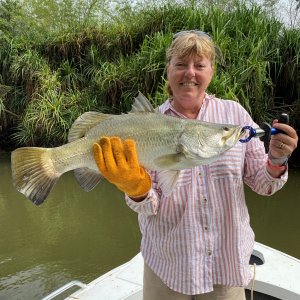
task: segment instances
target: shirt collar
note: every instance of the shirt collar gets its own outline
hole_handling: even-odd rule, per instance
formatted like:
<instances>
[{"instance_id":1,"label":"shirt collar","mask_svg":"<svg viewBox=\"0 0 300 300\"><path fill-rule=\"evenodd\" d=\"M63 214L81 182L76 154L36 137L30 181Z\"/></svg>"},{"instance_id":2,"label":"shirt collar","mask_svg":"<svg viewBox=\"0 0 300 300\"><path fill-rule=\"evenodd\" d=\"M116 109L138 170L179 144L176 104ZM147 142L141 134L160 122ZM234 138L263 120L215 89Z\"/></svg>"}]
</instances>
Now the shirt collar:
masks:
<instances>
[{"instance_id":1,"label":"shirt collar","mask_svg":"<svg viewBox=\"0 0 300 300\"><path fill-rule=\"evenodd\" d=\"M161 108L161 113L166 114L168 114L168 112L171 112L177 116L183 118L188 118L179 112L177 111L176 111L174 107L172 106L171 102L171 98L169 98ZM200 119L201 111L205 110L208 104L210 99L214 97L213 95L209 95L206 93L205 92L205 96L201 107L198 113L197 118L198 119Z\"/></svg>"}]
</instances>

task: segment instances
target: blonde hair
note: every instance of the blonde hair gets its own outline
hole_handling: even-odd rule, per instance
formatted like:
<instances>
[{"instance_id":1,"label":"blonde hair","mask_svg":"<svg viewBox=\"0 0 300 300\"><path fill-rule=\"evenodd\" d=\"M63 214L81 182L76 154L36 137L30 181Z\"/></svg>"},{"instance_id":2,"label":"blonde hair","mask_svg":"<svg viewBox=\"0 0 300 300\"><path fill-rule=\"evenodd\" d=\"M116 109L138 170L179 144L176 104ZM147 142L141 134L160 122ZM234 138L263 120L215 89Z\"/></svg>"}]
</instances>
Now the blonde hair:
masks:
<instances>
[{"instance_id":1,"label":"blonde hair","mask_svg":"<svg viewBox=\"0 0 300 300\"><path fill-rule=\"evenodd\" d=\"M216 51L215 53L215 46L211 38L207 34L200 32L201 34L197 33L197 31L192 31L190 32L183 32L183 34L177 34L170 46L166 52L166 60L167 62L166 67L168 68L170 62L173 57L176 56L180 58L189 57L187 56L194 55L198 56L201 58L205 57L211 61L213 66L215 62ZM172 96L172 92L168 83L167 85L167 90L171 97Z\"/></svg>"},{"instance_id":2,"label":"blonde hair","mask_svg":"<svg viewBox=\"0 0 300 300\"><path fill-rule=\"evenodd\" d=\"M173 56L177 56L181 58L191 55L196 55L200 57L205 57L211 61L213 65L215 61L215 46L212 40L208 35L204 34L199 35L194 32L188 32L177 36L173 41L171 45L168 49L166 53L166 59L168 64Z\"/></svg>"}]
</instances>

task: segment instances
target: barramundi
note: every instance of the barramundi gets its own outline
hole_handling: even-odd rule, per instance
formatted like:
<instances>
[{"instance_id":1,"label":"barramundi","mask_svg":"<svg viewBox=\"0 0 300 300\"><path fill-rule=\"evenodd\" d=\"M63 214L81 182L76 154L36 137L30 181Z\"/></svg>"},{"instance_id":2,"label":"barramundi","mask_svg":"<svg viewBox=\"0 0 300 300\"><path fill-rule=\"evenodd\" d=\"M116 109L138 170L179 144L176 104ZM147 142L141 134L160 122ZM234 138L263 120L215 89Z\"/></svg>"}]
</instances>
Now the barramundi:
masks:
<instances>
[{"instance_id":1,"label":"barramundi","mask_svg":"<svg viewBox=\"0 0 300 300\"><path fill-rule=\"evenodd\" d=\"M189 119L184 119L159 113L151 104L146 97L139 93L132 107L131 111L125 114L117 115L105 114L97 112L87 112L83 114L74 122L69 131L67 143L61 146L52 148L28 147L19 148L13 151L11 157L12 175L15 188L38 206L46 199L54 185L60 176L67 171L74 170L75 176L81 187L86 191L90 191L99 183L102 178L93 157L93 144L99 141L102 136L119 136L122 140L133 139L136 143L137 153L140 164L147 169L158 171L164 192L170 193L176 182L180 170L194 167L201 164L208 164L219 158L222 153L235 145L243 133L241 126L225 124L218 124Z\"/></svg>"}]
</instances>

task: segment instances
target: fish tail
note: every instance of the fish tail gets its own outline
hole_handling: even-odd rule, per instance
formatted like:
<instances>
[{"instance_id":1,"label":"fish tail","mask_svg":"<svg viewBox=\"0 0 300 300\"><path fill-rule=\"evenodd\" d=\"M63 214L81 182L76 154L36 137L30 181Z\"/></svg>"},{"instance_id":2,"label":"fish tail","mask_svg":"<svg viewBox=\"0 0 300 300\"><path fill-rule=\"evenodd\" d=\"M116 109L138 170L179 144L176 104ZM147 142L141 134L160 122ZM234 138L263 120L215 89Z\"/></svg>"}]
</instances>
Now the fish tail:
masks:
<instances>
[{"instance_id":1,"label":"fish tail","mask_svg":"<svg viewBox=\"0 0 300 300\"><path fill-rule=\"evenodd\" d=\"M19 148L13 151L11 157L11 163L13 182L17 190L23 194L35 204L40 205L46 198L54 185L61 174L55 171L50 154L52 149L33 147L25 147L23 148Z\"/></svg>"}]
</instances>

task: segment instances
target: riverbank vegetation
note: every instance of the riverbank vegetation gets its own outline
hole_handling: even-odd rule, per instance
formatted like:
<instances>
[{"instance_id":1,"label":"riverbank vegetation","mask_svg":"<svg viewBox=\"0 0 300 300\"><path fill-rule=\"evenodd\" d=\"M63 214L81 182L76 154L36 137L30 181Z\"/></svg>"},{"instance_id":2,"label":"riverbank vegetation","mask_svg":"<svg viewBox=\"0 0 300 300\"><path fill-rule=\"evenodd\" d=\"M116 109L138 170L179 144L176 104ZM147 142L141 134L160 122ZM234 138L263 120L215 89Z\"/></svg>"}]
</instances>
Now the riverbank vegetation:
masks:
<instances>
[{"instance_id":1,"label":"riverbank vegetation","mask_svg":"<svg viewBox=\"0 0 300 300\"><path fill-rule=\"evenodd\" d=\"M22 146L56 146L66 142L68 130L75 119L85 111L98 111L117 114L128 111L138 90L145 94L155 106L167 99L165 69L165 51L172 39L173 32L196 28L210 34L217 45L217 58L215 75L208 91L223 99L233 99L239 102L247 109L258 124L263 121L270 122L282 112L290 113L291 124L299 131L300 127L300 35L299 28L288 28L277 19L255 4L250 5L241 1L222 1L218 4L211 5L206 1L189 1L187 5L175 1L136 6L110 2L110 6L104 1L39 1L33 0L24 2L7 0L0 2L0 148L10 150Z\"/></svg>"}]
</instances>

